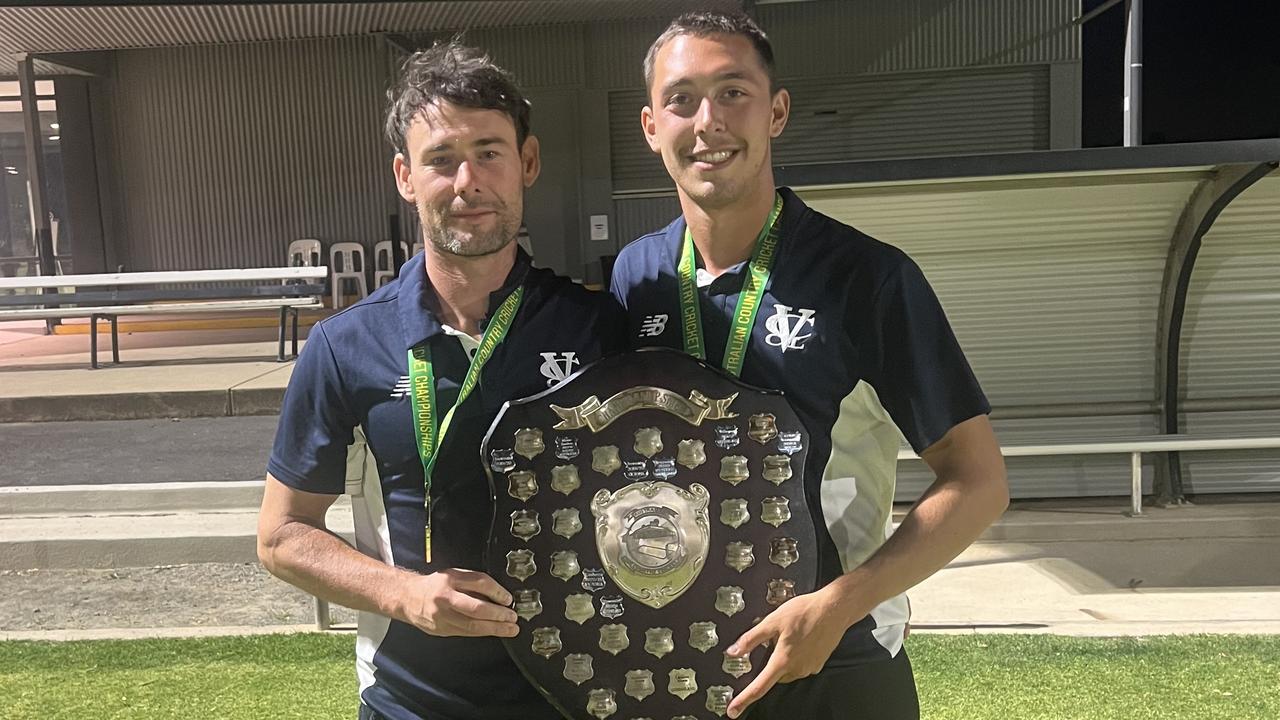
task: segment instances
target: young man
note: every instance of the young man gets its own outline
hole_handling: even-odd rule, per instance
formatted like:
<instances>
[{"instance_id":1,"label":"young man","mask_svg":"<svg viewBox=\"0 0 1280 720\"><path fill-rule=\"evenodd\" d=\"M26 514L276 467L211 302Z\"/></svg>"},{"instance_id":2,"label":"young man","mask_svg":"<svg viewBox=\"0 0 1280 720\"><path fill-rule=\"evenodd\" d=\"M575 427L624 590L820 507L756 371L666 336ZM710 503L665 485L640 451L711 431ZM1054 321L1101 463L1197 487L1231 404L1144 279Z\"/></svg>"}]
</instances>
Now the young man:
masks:
<instances>
[{"instance_id":1,"label":"young man","mask_svg":"<svg viewBox=\"0 0 1280 720\"><path fill-rule=\"evenodd\" d=\"M909 613L904 592L958 555L1004 510L1008 498L1003 462L987 417L989 407L920 268L900 251L809 209L793 192L773 185L770 141L784 131L790 108L789 94L774 83L772 50L764 33L747 17L698 12L680 17L652 44L644 65L649 96L641 117L644 135L676 183L683 215L665 229L639 239L623 250L614 267L612 288L629 312L632 343L683 348L755 385L783 389L809 431L811 444L804 478L819 541L819 591L786 602L728 648L741 655L763 643L772 643L771 657L756 680L731 702L730 718L752 707L752 718L918 718L919 711L914 682L903 645ZM891 523L899 429L937 475L937 479L894 533Z\"/></svg>"},{"instance_id":2,"label":"young man","mask_svg":"<svg viewBox=\"0 0 1280 720\"><path fill-rule=\"evenodd\" d=\"M317 596L360 611L357 656L362 719L559 718L558 713L522 678L498 639L518 634L511 594L498 581L480 571L492 513L489 489L478 452L483 437L504 401L535 394L624 341L614 329L626 324L612 297L589 292L546 270L534 268L515 242L522 218L523 192L539 174L539 143L529 132L529 106L508 74L475 50L449 43L409 57L390 96L386 131L396 151L393 167L399 192L420 214L425 251L404 264L397 279L356 305L315 326L288 385L271 459L258 531L259 556L269 571ZM362 428L377 468L351 490L358 549L354 549L324 527L326 511L345 489L345 456L355 428Z\"/></svg>"}]
</instances>

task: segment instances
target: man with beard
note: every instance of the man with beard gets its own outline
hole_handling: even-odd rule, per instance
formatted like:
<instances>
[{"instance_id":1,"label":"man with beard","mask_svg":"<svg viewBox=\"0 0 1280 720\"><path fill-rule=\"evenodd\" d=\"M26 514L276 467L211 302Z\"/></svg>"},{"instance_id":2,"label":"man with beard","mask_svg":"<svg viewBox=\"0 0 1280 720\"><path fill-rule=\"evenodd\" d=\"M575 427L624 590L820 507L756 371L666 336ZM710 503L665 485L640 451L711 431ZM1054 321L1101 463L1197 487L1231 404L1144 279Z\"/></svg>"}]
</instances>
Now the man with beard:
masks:
<instances>
[{"instance_id":1,"label":"man with beard","mask_svg":"<svg viewBox=\"0 0 1280 720\"><path fill-rule=\"evenodd\" d=\"M389 96L386 130L396 152L393 167L399 193L419 212L425 250L404 265L395 281L313 328L290 380L270 461L258 532L258 556L272 573L321 598L359 611L357 658L362 718L553 719L559 715L520 674L499 641L518 633L511 593L481 569L493 509L479 453L482 438L504 401L537 393L625 341L610 336L626 323L610 297L592 293L547 270L535 268L515 241L522 219L523 192L539 175L539 144L529 132L529 105L508 74L479 52L451 42L408 57ZM351 495L358 551L325 528L326 511L344 490ZM346 485L346 453L359 427L375 460L357 488Z\"/></svg>"},{"instance_id":2,"label":"man with beard","mask_svg":"<svg viewBox=\"0 0 1280 720\"><path fill-rule=\"evenodd\" d=\"M649 100L640 117L646 138L677 186L683 217L626 247L615 262L612 289L628 309L633 344L682 348L755 385L783 390L811 435L804 482L818 541L819 590L789 600L726 649L741 656L765 642L773 647L765 668L730 704L727 715L737 718L750 706L752 720L783 718L913 719L920 715L913 675L903 644L910 614L904 592L945 565L980 535L1008 504L1004 465L987 416L989 407L921 270L904 253L810 209L789 189L774 187L770 141L782 133L788 118L791 97L775 83L772 48L761 29L746 16L696 12L676 19L651 47L644 65ZM892 512L900 430L938 477L894 532Z\"/></svg>"}]
</instances>

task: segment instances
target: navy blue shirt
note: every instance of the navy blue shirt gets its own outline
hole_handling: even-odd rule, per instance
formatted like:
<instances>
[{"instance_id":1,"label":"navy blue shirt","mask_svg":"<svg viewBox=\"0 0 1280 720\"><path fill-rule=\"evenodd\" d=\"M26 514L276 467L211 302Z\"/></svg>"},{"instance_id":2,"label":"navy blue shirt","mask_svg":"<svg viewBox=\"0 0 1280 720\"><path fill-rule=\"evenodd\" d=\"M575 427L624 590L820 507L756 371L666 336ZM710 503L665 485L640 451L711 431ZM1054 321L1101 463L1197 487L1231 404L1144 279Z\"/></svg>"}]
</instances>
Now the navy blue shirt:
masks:
<instances>
[{"instance_id":1,"label":"navy blue shirt","mask_svg":"<svg viewBox=\"0 0 1280 720\"><path fill-rule=\"evenodd\" d=\"M784 188L779 242L774 267L752 331L741 377L748 384L782 390L811 435L805 482L811 514L818 525L820 585L863 563L891 534L897 455L903 435L917 451L928 448L959 422L989 412L990 408L956 340L938 300L918 266L901 251L810 209L790 190ZM664 228L624 247L614 265L611 289L628 311L631 345L683 348L677 269L686 225L680 217ZM827 665L848 665L898 653L910 612L904 595L888 600L850 630ZM745 261L713 279L700 272L698 296L708 362L721 365L733 314L747 269Z\"/></svg>"},{"instance_id":2,"label":"navy blue shirt","mask_svg":"<svg viewBox=\"0 0 1280 720\"><path fill-rule=\"evenodd\" d=\"M351 494L358 549L387 563L423 573L454 567L481 570L492 517L492 500L480 456L482 439L505 401L541 392L582 366L624 345L625 318L611 296L587 290L545 269L533 268L522 250L502 288L490 296L490 316L517 285L526 288L523 301L506 336L482 370L478 386L456 411L440 447L432 484L433 563L424 563L424 481L415 435L407 371L407 350L428 342L437 381L437 402L442 412L453 405L471 359L461 341L444 329L433 310L434 298L421 253L405 263L397 278L363 301L315 325L299 357L286 393L268 471L284 484L309 493ZM390 719L559 718L558 714L521 675L497 638L444 638L427 635L412 626L370 613L360 613L357 658L362 703ZM377 468L347 485L347 454L356 426L362 428Z\"/></svg>"}]
</instances>

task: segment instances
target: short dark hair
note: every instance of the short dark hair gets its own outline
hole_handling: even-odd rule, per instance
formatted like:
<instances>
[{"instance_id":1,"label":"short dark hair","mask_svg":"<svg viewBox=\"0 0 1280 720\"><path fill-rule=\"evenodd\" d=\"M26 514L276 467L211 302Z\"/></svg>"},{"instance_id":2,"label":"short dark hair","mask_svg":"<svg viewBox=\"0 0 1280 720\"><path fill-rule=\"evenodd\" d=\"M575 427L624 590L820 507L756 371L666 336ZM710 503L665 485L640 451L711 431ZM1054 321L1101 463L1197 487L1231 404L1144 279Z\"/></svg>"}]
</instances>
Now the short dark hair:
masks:
<instances>
[{"instance_id":1,"label":"short dark hair","mask_svg":"<svg viewBox=\"0 0 1280 720\"><path fill-rule=\"evenodd\" d=\"M771 92L777 92L774 54L768 37L755 21L745 14L698 11L683 14L673 20L651 45L644 60L643 71L647 91L652 91L656 58L663 46L677 36L689 35L697 37L706 37L714 35L736 35L745 37L751 42L768 76Z\"/></svg>"},{"instance_id":2,"label":"short dark hair","mask_svg":"<svg viewBox=\"0 0 1280 720\"><path fill-rule=\"evenodd\" d=\"M429 49L416 52L408 56L402 64L396 79L387 92L386 136L397 152L406 152L405 136L414 119L429 106L445 101L461 107L498 110L507 114L515 125L517 148L522 147L530 128L530 104L519 89L511 73L493 63L489 55L478 49L464 45L456 37L446 42L438 42Z\"/></svg>"}]
</instances>

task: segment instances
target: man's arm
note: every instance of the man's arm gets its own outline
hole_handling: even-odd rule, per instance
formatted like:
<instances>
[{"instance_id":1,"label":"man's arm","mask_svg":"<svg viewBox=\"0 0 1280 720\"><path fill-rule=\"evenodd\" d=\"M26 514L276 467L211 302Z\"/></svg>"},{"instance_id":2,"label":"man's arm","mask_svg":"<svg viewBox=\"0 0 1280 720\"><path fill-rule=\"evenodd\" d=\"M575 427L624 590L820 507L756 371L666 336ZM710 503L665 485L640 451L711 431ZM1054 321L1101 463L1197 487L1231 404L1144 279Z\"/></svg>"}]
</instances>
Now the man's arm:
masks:
<instances>
[{"instance_id":1,"label":"man's arm","mask_svg":"<svg viewBox=\"0 0 1280 720\"><path fill-rule=\"evenodd\" d=\"M763 642L775 642L775 648L760 675L729 705L729 717L734 718L778 682L789 682L819 672L848 628L886 600L901 593L935 573L967 548L1008 506L1008 487L1003 458L986 414L959 423L920 455L937 475L933 483L888 540L865 562L816 592L787 601L729 648L729 654L744 655Z\"/></svg>"},{"instance_id":2,"label":"man's arm","mask_svg":"<svg viewBox=\"0 0 1280 720\"><path fill-rule=\"evenodd\" d=\"M508 606L512 596L487 574L454 568L425 576L385 564L358 551L325 527L325 514L338 496L305 492L289 487L268 473L258 527L258 558L272 574L318 597L357 610L376 613L414 625L428 634L443 636L489 636L512 637L518 634L517 616Z\"/></svg>"}]
</instances>

